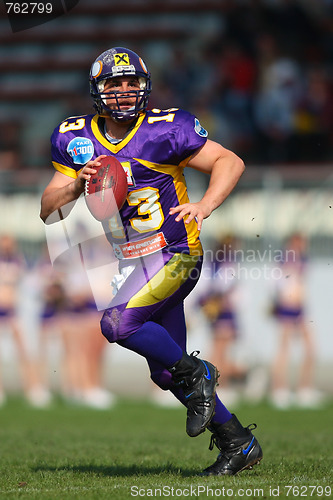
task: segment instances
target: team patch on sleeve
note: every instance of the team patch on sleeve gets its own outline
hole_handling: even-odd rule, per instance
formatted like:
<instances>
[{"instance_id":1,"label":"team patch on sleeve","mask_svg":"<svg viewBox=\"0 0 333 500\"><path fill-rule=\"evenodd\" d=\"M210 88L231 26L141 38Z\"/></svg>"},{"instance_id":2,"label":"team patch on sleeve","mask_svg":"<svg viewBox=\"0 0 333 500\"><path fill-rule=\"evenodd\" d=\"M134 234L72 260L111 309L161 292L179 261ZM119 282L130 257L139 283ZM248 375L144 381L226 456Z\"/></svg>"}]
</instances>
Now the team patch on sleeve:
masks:
<instances>
[{"instance_id":1,"label":"team patch on sleeve","mask_svg":"<svg viewBox=\"0 0 333 500\"><path fill-rule=\"evenodd\" d=\"M70 141L67 147L67 151L72 158L75 164L83 165L87 163L93 157L94 151L94 147L92 142L89 138L83 137L76 137Z\"/></svg>"},{"instance_id":2,"label":"team patch on sleeve","mask_svg":"<svg viewBox=\"0 0 333 500\"><path fill-rule=\"evenodd\" d=\"M206 137L208 136L208 132L202 127L198 119L196 117L195 119L195 131L198 135L202 137Z\"/></svg>"}]
</instances>

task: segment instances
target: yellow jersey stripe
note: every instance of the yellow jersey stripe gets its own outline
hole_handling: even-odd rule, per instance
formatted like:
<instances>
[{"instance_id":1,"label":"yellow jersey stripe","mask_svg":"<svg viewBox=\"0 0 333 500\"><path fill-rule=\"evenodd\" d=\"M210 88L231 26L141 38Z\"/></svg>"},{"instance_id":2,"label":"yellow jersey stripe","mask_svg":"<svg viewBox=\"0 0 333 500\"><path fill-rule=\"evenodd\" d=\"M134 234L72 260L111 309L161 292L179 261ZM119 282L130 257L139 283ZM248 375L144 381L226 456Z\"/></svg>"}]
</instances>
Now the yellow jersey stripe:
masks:
<instances>
[{"instance_id":1,"label":"yellow jersey stripe","mask_svg":"<svg viewBox=\"0 0 333 500\"><path fill-rule=\"evenodd\" d=\"M119 152L122 148L126 146L133 137L142 123L145 117L145 113L141 113L139 117L135 126L127 136L121 141L117 144L111 144L104 136L100 131L98 125L99 114L94 115L91 121L91 128L94 135L101 144L108 149L114 154Z\"/></svg>"},{"instance_id":2,"label":"yellow jersey stripe","mask_svg":"<svg viewBox=\"0 0 333 500\"><path fill-rule=\"evenodd\" d=\"M158 164L147 161L142 159L134 158L137 161L148 168L172 176L179 204L189 203L185 178L183 174L183 169L180 165ZM188 224L184 224L187 235L188 244L190 252L190 255L202 255L203 251L199 238L199 232L197 228L197 224L195 220L193 220Z\"/></svg>"},{"instance_id":3,"label":"yellow jersey stripe","mask_svg":"<svg viewBox=\"0 0 333 500\"><path fill-rule=\"evenodd\" d=\"M182 284L184 284L189 277L191 272L197 263L198 257L178 253L173 256L160 271L133 296L127 304L126 309L137 307L143 307L155 304L169 297L179 289Z\"/></svg>"},{"instance_id":4,"label":"yellow jersey stripe","mask_svg":"<svg viewBox=\"0 0 333 500\"><path fill-rule=\"evenodd\" d=\"M76 171L72 168L53 161L52 163L55 169L61 173L75 179L78 177L79 172Z\"/></svg>"}]
</instances>

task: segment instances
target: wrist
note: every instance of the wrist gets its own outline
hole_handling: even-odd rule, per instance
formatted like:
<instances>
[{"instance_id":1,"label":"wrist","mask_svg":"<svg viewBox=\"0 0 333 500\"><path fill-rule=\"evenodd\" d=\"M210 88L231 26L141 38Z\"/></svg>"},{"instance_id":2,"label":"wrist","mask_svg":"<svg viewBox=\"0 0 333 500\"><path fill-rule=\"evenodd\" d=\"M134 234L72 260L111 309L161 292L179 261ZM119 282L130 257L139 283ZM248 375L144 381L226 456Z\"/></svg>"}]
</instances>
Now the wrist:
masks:
<instances>
[{"instance_id":1,"label":"wrist","mask_svg":"<svg viewBox=\"0 0 333 500\"><path fill-rule=\"evenodd\" d=\"M69 185L75 198L78 198L84 191L84 180L82 183L82 180L78 178L77 178L70 184Z\"/></svg>"},{"instance_id":2,"label":"wrist","mask_svg":"<svg viewBox=\"0 0 333 500\"><path fill-rule=\"evenodd\" d=\"M204 207L204 209L206 217L208 217L213 211L217 206L218 205L213 203L215 202L213 201L207 197L207 198L204 196L201 201L201 203Z\"/></svg>"}]
</instances>

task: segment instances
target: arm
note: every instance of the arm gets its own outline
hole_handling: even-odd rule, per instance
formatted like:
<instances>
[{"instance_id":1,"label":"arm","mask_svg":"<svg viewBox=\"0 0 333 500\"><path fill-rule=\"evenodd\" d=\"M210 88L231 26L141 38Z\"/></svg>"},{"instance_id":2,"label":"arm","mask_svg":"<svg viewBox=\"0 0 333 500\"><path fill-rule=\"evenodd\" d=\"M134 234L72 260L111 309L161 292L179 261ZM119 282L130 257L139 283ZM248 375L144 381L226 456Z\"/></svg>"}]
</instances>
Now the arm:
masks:
<instances>
[{"instance_id":1,"label":"arm","mask_svg":"<svg viewBox=\"0 0 333 500\"><path fill-rule=\"evenodd\" d=\"M95 167L100 166L100 159L107 155L101 155L91 162L90 160L81 171L76 179L74 179L57 171L44 191L42 195L40 217L45 222L48 217L56 210L65 205L77 199L85 189L85 182L92 174L96 173Z\"/></svg>"},{"instance_id":2,"label":"arm","mask_svg":"<svg viewBox=\"0 0 333 500\"><path fill-rule=\"evenodd\" d=\"M191 159L188 163L188 166L204 173L210 174L210 180L209 185L202 199L196 203L188 203L170 208L170 215L178 213L175 220L179 221L188 214L185 223L190 223L195 217L197 220L199 232L202 226L202 221L210 215L216 208L220 206L233 190L242 174L244 170L244 163L237 155L223 147L219 144L208 139L205 144Z\"/></svg>"}]
</instances>

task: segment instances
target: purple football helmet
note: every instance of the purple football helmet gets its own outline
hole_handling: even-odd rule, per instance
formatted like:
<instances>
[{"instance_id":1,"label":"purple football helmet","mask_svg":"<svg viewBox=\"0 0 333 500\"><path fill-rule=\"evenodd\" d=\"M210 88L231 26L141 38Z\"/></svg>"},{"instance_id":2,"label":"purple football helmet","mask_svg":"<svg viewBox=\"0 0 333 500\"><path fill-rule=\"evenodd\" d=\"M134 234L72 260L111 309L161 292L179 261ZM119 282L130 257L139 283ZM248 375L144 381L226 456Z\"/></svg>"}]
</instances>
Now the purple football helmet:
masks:
<instances>
[{"instance_id":1,"label":"purple football helmet","mask_svg":"<svg viewBox=\"0 0 333 500\"><path fill-rule=\"evenodd\" d=\"M151 89L151 82L150 75L143 60L134 52L128 49L121 47L118 47L109 49L101 54L94 62L91 67L89 79L90 83L90 93L94 101L94 105L97 111L100 115L107 115L117 121L128 121L137 117L139 113L146 109ZM140 90L133 90L126 92L108 91L103 93L106 80L112 78L122 76L131 76L131 74L139 78ZM120 108L118 99L119 95L123 96L125 95L133 97L135 94L136 100L135 105L130 109L123 111ZM106 97L115 97L118 108L113 110L108 107L106 103Z\"/></svg>"}]
</instances>

